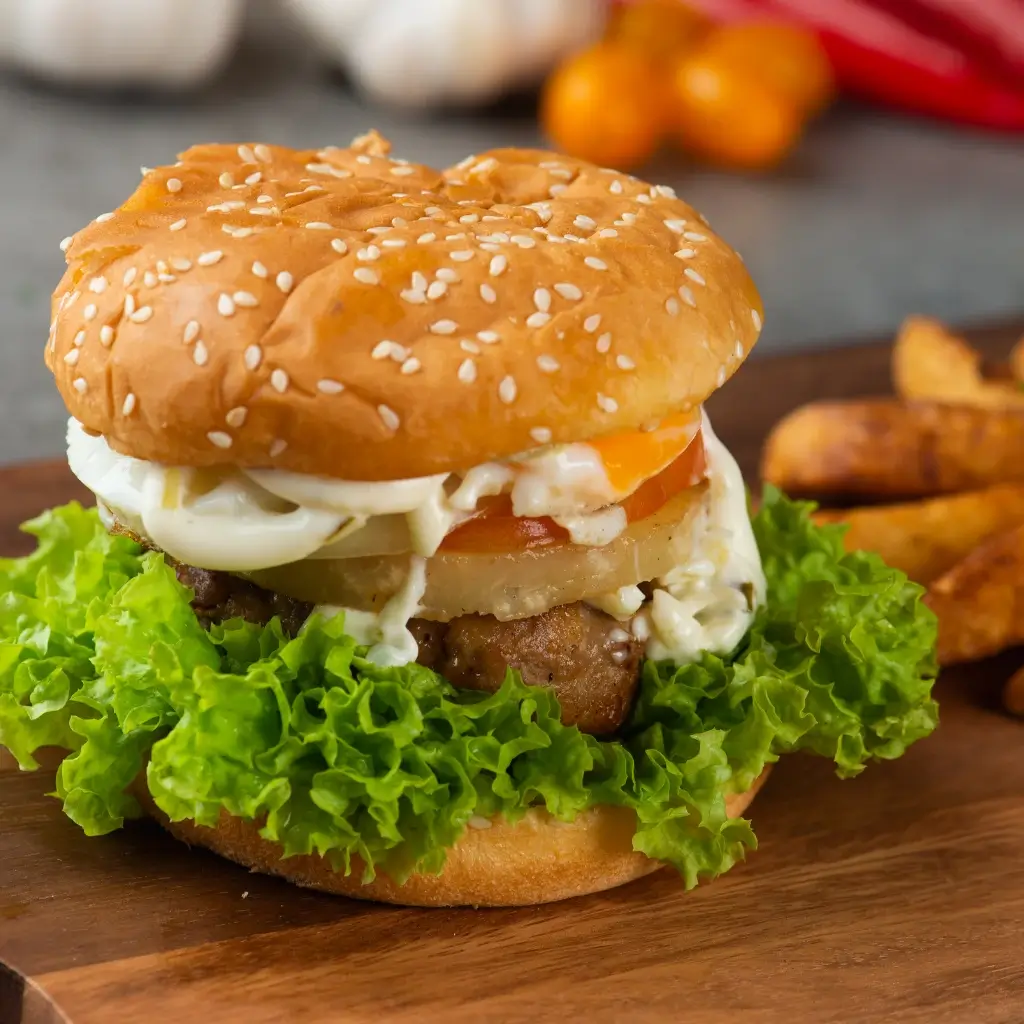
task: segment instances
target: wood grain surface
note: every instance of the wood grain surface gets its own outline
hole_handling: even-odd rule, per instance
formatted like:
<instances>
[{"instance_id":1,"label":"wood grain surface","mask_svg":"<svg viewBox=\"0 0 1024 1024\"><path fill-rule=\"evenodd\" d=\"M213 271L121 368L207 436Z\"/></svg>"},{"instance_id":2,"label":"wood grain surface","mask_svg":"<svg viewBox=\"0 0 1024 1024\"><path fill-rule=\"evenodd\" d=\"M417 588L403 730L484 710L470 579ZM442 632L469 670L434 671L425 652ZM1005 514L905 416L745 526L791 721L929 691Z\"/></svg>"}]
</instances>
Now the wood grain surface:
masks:
<instances>
[{"instance_id":1,"label":"wood grain surface","mask_svg":"<svg viewBox=\"0 0 1024 1024\"><path fill-rule=\"evenodd\" d=\"M688 894L666 871L616 891L538 908L478 911L408 910L319 896L246 871L173 842L151 823L134 823L115 835L87 840L49 796L53 775L0 769L0 962L0 1024L175 1022L506 1021L578 1020L844 1024L896 1023L1019 1024L1024 1020L1024 726L999 712L998 690L1020 657L1007 656L943 676L936 691L943 711L941 728L895 763L873 766L856 780L839 782L820 758L784 757L751 810L761 849L727 875ZM812 397L886 393L888 349L878 345L754 361L710 405L716 428L752 475L764 433L780 414ZM81 495L65 468L56 463L0 471L0 551L26 550L13 527L48 505ZM988 353L1002 356L1021 325L976 334Z\"/></svg>"}]
</instances>

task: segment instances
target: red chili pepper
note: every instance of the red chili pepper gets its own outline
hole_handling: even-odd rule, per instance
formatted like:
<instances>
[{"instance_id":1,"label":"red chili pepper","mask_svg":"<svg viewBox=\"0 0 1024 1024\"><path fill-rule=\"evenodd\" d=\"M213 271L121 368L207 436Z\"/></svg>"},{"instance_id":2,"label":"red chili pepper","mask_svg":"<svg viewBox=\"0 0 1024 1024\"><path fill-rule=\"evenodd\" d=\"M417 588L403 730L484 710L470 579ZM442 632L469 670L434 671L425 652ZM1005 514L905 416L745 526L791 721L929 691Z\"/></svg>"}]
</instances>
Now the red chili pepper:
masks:
<instances>
[{"instance_id":1,"label":"red chili pepper","mask_svg":"<svg viewBox=\"0 0 1024 1024\"><path fill-rule=\"evenodd\" d=\"M1024 83L1015 84L989 71L990 61L975 61L960 43L964 32L951 32L956 42L922 30L891 11L908 0L696 0L696 4L714 17L729 21L754 17L792 20L816 31L830 57L839 85L848 91L910 111L1004 131L1024 131ZM938 2L948 9L957 6L956 0L910 0L922 8ZM1004 4L1007 0L964 0L964 5ZM976 29L973 46L977 46L982 33ZM979 17L967 19L978 27Z\"/></svg>"}]
</instances>

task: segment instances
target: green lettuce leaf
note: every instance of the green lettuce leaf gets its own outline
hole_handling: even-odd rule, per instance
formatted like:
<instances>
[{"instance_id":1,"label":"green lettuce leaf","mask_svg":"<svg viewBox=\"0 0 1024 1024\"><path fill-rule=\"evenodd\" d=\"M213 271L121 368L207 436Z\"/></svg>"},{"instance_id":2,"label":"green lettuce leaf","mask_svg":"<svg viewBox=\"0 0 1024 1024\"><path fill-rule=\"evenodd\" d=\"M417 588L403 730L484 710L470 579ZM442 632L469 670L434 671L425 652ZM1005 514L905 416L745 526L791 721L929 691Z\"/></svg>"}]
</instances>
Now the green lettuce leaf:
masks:
<instances>
[{"instance_id":1,"label":"green lettuce leaf","mask_svg":"<svg viewBox=\"0 0 1024 1024\"><path fill-rule=\"evenodd\" d=\"M204 630L190 608L190 597L161 557L106 534L95 513L70 504L27 524L40 546L29 558L0 561L0 740L28 770L39 747L60 745L69 751L57 774L57 791L67 814L89 834L107 833L140 811L130 789L142 775L155 803L172 819L214 825L223 813L261 822L261 835L282 845L286 855L320 853L346 872L359 865L367 879L381 868L400 881L414 870L436 872L473 815L514 820L538 804L564 821L600 803L632 808L638 819L634 848L676 866L688 886L726 870L756 844L749 822L726 817L726 797L745 790L782 752L808 750L833 759L841 776L855 775L871 759L894 758L934 728L935 622L919 587L869 553L844 554L840 528L813 526L806 506L769 489L754 523L768 578L768 599L737 652L684 666L647 661L633 714L618 740L602 741L561 724L558 702L549 690L525 686L513 670L494 695L457 689L423 666L380 669L344 631L343 618L313 619L296 639L287 637L276 620L264 628L236 620Z\"/></svg>"}]
</instances>

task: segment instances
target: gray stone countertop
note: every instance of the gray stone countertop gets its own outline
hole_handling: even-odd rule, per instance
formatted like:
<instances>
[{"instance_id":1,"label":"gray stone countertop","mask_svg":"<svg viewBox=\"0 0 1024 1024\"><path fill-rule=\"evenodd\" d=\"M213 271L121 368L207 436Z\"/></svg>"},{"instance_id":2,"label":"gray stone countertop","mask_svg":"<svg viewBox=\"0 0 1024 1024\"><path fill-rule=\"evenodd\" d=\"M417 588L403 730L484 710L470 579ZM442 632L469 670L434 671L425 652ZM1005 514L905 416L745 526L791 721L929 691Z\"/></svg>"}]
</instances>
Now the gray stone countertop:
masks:
<instances>
[{"instance_id":1,"label":"gray stone countertop","mask_svg":"<svg viewBox=\"0 0 1024 1024\"><path fill-rule=\"evenodd\" d=\"M763 292L768 318L759 354L867 333L889 333L906 313L923 311L960 323L1024 311L1024 145L1020 142L844 107L816 125L786 171L765 177L727 175L694 169L669 156L640 173L671 186L706 214L715 228L743 254ZM62 454L65 413L41 360L48 324L48 297L62 270L58 241L98 214L115 207L136 186L139 166L173 161L177 152L198 141L258 140L300 146L342 143L373 125L393 139L398 154L440 166L496 145L536 145L542 141L528 108L417 119L366 106L329 74L279 24L251 26L241 54L217 82L190 100L144 102L79 96L0 77L0 463Z\"/></svg>"}]
</instances>

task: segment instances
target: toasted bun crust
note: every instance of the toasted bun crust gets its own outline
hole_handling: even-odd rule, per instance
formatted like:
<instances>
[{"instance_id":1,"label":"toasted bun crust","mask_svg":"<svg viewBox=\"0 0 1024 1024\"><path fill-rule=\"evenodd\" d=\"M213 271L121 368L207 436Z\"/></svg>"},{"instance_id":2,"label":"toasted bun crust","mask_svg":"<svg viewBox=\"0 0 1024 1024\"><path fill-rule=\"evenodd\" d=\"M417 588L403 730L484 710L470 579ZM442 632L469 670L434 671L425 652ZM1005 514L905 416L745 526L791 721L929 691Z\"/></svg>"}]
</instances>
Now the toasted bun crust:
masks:
<instances>
[{"instance_id":1,"label":"toasted bun crust","mask_svg":"<svg viewBox=\"0 0 1024 1024\"><path fill-rule=\"evenodd\" d=\"M568 442L629 430L699 404L735 370L757 339L763 309L740 258L671 190L548 152L506 149L485 153L444 172L388 158L389 144L373 133L345 148L306 152L260 145L206 145L188 150L178 164L147 172L137 192L116 212L99 218L66 243L68 270L53 299L53 326L45 357L72 415L124 454L173 465L269 467L356 480L382 480L454 471L553 441Z\"/></svg>"},{"instance_id":2,"label":"toasted bun crust","mask_svg":"<svg viewBox=\"0 0 1024 1024\"><path fill-rule=\"evenodd\" d=\"M146 807L173 835L191 845L200 846L258 872L277 875L302 886L364 899L415 906L517 906L551 902L616 887L660 869L662 865L631 849L636 823L632 811L605 806L583 813L570 823L560 823L542 811L531 811L513 827L499 820L483 830L470 828L449 852L442 875L414 875L401 887L380 872L372 883L362 884L359 864L349 876L335 872L329 862L317 856L300 856L282 860L279 847L259 837L258 824L225 815L214 830L188 821L171 823L152 803L143 783L140 795ZM767 766L747 792L726 798L729 817L741 816L765 781L769 770Z\"/></svg>"}]
</instances>

